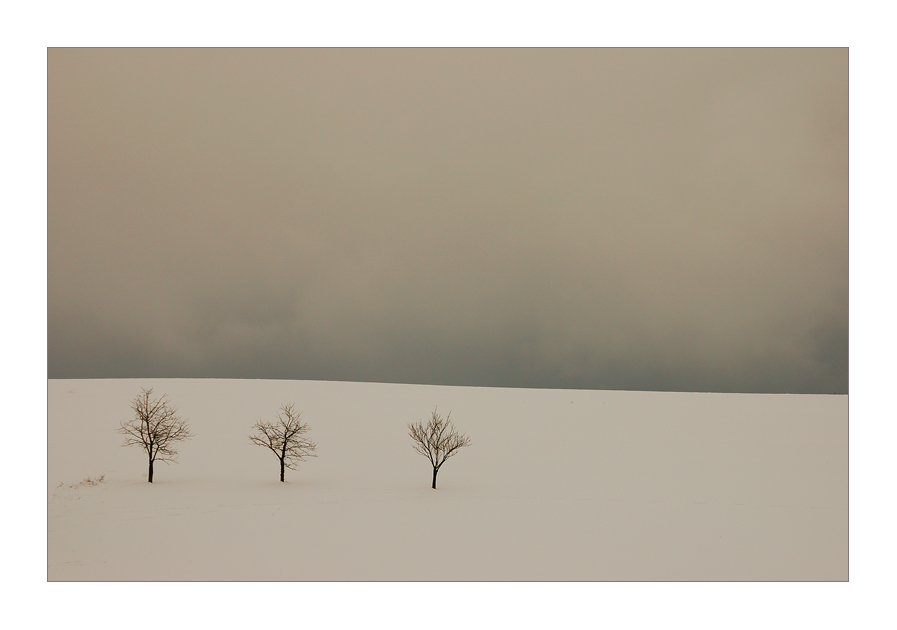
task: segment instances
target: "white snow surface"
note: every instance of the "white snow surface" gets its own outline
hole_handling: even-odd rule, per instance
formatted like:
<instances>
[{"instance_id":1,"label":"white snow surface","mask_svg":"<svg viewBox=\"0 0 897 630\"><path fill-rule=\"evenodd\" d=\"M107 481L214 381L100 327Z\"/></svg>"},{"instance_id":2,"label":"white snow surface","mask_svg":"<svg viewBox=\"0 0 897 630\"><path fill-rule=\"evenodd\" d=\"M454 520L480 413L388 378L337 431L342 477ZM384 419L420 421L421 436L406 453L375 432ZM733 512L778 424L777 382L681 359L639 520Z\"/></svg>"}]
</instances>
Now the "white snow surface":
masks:
<instances>
[{"instance_id":1,"label":"white snow surface","mask_svg":"<svg viewBox=\"0 0 897 630\"><path fill-rule=\"evenodd\" d=\"M848 396L726 394L519 389L308 381L192 379L48 380L48 581L111 580L156 581L353 581L810 580L840 581L848 579ZM122 448L118 425L133 416L129 403L145 386L167 396L189 422L195 438L179 445L179 464L156 464L154 483L146 483L147 456L136 448ZM280 484L278 462L270 452L250 443L248 436L255 420L272 420L283 403L295 403L318 446L318 457L306 460ZM412 449L407 423L428 418L436 407L473 441L443 466L433 491L429 463Z\"/></svg>"}]
</instances>

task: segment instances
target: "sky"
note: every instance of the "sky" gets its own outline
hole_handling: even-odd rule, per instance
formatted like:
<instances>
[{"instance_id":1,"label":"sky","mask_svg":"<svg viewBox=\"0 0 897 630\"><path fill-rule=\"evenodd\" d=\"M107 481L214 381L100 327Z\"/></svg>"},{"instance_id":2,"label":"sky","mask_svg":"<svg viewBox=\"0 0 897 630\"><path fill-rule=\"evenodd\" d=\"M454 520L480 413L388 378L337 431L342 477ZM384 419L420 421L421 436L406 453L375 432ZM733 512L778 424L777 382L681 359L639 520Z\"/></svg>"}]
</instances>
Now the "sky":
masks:
<instances>
[{"instance_id":1,"label":"sky","mask_svg":"<svg viewBox=\"0 0 897 630\"><path fill-rule=\"evenodd\" d=\"M513 387L739 392L848 393L848 52L840 49L50 49L48 59L48 378L247 378L337 380Z\"/></svg>"}]
</instances>

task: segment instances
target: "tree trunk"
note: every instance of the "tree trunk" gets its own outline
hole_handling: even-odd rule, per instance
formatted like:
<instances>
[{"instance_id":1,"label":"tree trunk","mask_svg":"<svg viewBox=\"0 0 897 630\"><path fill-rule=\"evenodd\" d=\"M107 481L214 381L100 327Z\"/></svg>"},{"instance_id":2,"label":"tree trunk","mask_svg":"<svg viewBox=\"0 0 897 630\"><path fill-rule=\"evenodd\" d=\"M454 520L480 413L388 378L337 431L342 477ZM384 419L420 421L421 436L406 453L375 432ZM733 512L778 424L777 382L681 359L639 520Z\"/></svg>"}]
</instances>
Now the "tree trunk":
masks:
<instances>
[{"instance_id":1,"label":"tree trunk","mask_svg":"<svg viewBox=\"0 0 897 630\"><path fill-rule=\"evenodd\" d=\"M432 485L432 489L436 489L436 480L438 469L434 468L433 471Z\"/></svg>"},{"instance_id":2,"label":"tree trunk","mask_svg":"<svg viewBox=\"0 0 897 630\"><path fill-rule=\"evenodd\" d=\"M284 483L284 471L285 467L284 462L285 461L281 460L280 475L280 481Z\"/></svg>"},{"instance_id":3,"label":"tree trunk","mask_svg":"<svg viewBox=\"0 0 897 630\"><path fill-rule=\"evenodd\" d=\"M154 463L152 459L149 460L148 477L148 482L151 483L153 482L153 465Z\"/></svg>"}]
</instances>

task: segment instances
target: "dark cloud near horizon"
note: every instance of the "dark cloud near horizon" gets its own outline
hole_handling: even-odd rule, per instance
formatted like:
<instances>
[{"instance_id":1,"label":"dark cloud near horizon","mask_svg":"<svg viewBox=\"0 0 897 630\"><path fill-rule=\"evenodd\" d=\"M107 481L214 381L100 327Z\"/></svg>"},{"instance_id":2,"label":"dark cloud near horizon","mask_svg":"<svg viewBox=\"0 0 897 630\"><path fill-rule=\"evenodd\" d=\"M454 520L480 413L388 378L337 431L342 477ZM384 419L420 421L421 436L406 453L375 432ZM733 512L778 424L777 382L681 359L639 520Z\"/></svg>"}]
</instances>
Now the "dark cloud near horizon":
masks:
<instances>
[{"instance_id":1,"label":"dark cloud near horizon","mask_svg":"<svg viewBox=\"0 0 897 630\"><path fill-rule=\"evenodd\" d=\"M369 50L51 49L48 53L48 370L50 378L175 377L314 379L552 388L829 393L848 392L847 119L847 49L703 49Z\"/></svg>"}]
</instances>

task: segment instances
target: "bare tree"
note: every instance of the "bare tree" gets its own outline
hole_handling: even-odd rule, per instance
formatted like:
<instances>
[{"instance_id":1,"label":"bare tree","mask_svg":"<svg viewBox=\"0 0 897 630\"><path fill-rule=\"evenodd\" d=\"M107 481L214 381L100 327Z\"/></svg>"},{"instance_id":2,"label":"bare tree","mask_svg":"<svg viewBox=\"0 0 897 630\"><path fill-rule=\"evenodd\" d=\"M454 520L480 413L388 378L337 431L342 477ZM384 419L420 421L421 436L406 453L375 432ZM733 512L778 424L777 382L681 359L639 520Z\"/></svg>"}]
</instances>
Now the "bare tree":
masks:
<instances>
[{"instance_id":1,"label":"bare tree","mask_svg":"<svg viewBox=\"0 0 897 630\"><path fill-rule=\"evenodd\" d=\"M187 425L187 420L178 416L176 408L170 404L166 394L157 399L151 399L153 390L144 388L141 393L130 402L136 416L130 421L122 422L118 432L126 436L122 446L141 446L148 455L148 482L153 483L154 464L156 461L177 462L177 452L174 448L174 443L194 437Z\"/></svg>"},{"instance_id":2,"label":"bare tree","mask_svg":"<svg viewBox=\"0 0 897 630\"><path fill-rule=\"evenodd\" d=\"M317 444L301 436L308 431L308 425L300 421L301 412L295 412L293 404L284 404L277 416L277 422L266 422L258 421L253 427L256 433L249 436L251 443L268 448L273 452L280 462L280 481L284 482L285 467L295 471L299 463L307 457L317 457L314 451Z\"/></svg>"},{"instance_id":3,"label":"bare tree","mask_svg":"<svg viewBox=\"0 0 897 630\"><path fill-rule=\"evenodd\" d=\"M447 459L457 453L460 448L471 445L471 441L466 435L458 433L450 419L450 414L444 419L434 410L431 418L426 425L421 421L409 425L409 434L413 440L413 448L422 455L428 458L433 468L432 488L436 490L436 480L438 472Z\"/></svg>"}]
</instances>

